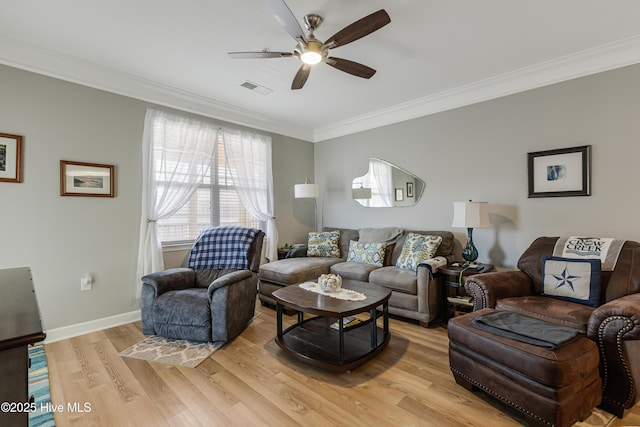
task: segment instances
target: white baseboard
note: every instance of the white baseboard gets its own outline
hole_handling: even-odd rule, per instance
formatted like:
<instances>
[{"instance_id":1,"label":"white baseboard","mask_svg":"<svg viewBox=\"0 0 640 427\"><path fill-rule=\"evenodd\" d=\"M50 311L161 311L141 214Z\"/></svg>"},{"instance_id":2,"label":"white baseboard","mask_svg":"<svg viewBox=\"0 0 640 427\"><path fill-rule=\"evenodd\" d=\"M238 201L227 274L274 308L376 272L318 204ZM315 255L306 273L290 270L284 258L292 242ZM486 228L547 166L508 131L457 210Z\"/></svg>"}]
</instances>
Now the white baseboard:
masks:
<instances>
[{"instance_id":1,"label":"white baseboard","mask_svg":"<svg viewBox=\"0 0 640 427\"><path fill-rule=\"evenodd\" d=\"M46 338L44 342L46 344L61 340L66 339L85 334L137 321L141 319L141 314L140 310L130 312L121 314L68 326L52 329L46 331Z\"/></svg>"}]
</instances>

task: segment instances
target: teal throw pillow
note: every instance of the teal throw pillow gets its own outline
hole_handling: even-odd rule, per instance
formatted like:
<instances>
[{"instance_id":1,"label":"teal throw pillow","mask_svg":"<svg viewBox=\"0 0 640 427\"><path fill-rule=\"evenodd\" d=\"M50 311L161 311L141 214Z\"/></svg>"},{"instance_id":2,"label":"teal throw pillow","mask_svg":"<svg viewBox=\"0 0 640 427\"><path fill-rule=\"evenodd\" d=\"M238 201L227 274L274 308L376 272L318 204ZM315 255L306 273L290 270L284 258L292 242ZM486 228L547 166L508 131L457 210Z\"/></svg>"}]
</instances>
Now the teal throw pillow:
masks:
<instances>
[{"instance_id":1,"label":"teal throw pillow","mask_svg":"<svg viewBox=\"0 0 640 427\"><path fill-rule=\"evenodd\" d=\"M402 269L414 271L416 270L418 265L423 262L434 257L438 248L442 241L442 236L423 235L409 232L403 245L401 253L396 263L396 267Z\"/></svg>"},{"instance_id":2,"label":"teal throw pillow","mask_svg":"<svg viewBox=\"0 0 640 427\"><path fill-rule=\"evenodd\" d=\"M327 257L340 258L340 250L339 246L340 234L340 230L336 230L328 232L311 232L308 236L308 242L307 257Z\"/></svg>"},{"instance_id":3,"label":"teal throw pillow","mask_svg":"<svg viewBox=\"0 0 640 427\"><path fill-rule=\"evenodd\" d=\"M347 260L352 262L375 265L375 266L383 267L386 245L386 243L368 243L370 242L361 243L357 241L351 240L349 246L348 256Z\"/></svg>"}]
</instances>

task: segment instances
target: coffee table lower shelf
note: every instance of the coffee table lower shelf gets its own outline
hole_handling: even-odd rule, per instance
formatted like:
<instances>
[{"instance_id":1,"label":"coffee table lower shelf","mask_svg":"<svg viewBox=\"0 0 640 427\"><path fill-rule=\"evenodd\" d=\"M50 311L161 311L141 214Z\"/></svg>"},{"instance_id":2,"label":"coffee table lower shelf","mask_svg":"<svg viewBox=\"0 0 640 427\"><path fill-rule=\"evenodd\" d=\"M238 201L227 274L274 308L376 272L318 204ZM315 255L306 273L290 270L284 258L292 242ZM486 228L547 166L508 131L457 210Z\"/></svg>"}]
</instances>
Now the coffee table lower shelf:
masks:
<instances>
[{"instance_id":1,"label":"coffee table lower shelf","mask_svg":"<svg viewBox=\"0 0 640 427\"><path fill-rule=\"evenodd\" d=\"M340 331L330 327L330 325L340 319L317 316L302 321L291 326L273 339L287 353L310 364L326 369L336 371L350 371L364 364L383 350L390 340L390 334L376 325L372 327L372 321L368 320L352 327L343 329L342 346L342 353L340 349Z\"/></svg>"}]
</instances>

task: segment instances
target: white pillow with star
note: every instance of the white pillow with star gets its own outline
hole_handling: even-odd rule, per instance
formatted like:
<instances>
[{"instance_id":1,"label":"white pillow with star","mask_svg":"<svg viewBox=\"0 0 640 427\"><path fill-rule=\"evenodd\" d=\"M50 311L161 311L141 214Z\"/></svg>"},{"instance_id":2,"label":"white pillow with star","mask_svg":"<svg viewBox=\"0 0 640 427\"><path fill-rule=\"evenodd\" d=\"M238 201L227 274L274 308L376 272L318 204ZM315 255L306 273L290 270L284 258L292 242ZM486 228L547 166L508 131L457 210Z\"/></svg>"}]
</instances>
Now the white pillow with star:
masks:
<instances>
[{"instance_id":1,"label":"white pillow with star","mask_svg":"<svg viewBox=\"0 0 640 427\"><path fill-rule=\"evenodd\" d=\"M601 261L598 259L582 259L554 257L543 257L542 274L542 294L551 297L594 307L600 306L601 290Z\"/></svg>"}]
</instances>

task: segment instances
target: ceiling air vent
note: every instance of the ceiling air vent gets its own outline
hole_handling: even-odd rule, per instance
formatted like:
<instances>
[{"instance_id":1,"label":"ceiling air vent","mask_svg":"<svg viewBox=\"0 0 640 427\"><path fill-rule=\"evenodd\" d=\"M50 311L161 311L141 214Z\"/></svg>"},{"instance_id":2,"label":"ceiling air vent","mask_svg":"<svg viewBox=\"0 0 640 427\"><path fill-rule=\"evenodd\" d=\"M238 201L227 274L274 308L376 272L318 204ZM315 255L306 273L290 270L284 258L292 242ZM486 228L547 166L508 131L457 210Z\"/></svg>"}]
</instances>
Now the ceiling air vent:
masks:
<instances>
[{"instance_id":1,"label":"ceiling air vent","mask_svg":"<svg viewBox=\"0 0 640 427\"><path fill-rule=\"evenodd\" d=\"M246 81L239 86L241 86L250 90L254 91L263 95L267 95L274 91L268 88L249 81Z\"/></svg>"}]
</instances>

